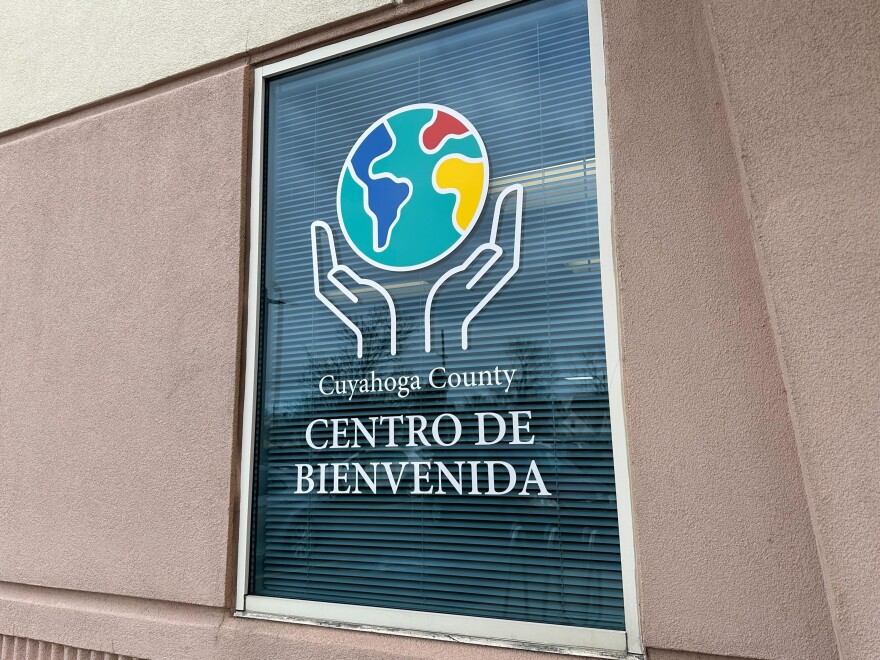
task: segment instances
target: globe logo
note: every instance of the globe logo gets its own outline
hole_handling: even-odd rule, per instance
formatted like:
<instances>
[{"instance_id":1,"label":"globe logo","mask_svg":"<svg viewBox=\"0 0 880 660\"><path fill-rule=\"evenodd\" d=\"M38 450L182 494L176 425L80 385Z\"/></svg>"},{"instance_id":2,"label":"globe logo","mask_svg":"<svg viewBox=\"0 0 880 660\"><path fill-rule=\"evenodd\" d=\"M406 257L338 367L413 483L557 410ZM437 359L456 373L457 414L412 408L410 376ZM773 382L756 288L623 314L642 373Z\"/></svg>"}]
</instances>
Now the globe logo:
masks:
<instances>
[{"instance_id":1,"label":"globe logo","mask_svg":"<svg viewBox=\"0 0 880 660\"><path fill-rule=\"evenodd\" d=\"M472 124L459 113L447 107L434 104L415 104L396 109L377 120L356 141L343 166L337 189L337 211L342 231L347 241L357 254L373 265L390 271L407 271L422 268L441 260L461 244L475 226L487 196L489 173L487 153L483 141Z\"/></svg>"}]
</instances>

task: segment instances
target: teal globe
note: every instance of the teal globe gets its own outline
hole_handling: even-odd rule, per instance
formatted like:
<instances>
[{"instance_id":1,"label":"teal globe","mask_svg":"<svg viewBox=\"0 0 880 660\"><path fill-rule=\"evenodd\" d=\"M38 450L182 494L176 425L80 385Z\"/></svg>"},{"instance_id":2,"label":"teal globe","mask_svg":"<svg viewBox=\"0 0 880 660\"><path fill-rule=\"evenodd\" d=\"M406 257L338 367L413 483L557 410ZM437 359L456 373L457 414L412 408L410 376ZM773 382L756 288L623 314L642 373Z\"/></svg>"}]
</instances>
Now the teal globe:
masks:
<instances>
[{"instance_id":1,"label":"teal globe","mask_svg":"<svg viewBox=\"0 0 880 660\"><path fill-rule=\"evenodd\" d=\"M435 104L415 104L396 109L377 120L355 142L342 168L337 191L337 210L342 232L350 246L367 262L386 270L405 271L426 267L449 255L472 231L481 213L488 190L489 170L486 149L474 126L457 111Z\"/></svg>"}]
</instances>

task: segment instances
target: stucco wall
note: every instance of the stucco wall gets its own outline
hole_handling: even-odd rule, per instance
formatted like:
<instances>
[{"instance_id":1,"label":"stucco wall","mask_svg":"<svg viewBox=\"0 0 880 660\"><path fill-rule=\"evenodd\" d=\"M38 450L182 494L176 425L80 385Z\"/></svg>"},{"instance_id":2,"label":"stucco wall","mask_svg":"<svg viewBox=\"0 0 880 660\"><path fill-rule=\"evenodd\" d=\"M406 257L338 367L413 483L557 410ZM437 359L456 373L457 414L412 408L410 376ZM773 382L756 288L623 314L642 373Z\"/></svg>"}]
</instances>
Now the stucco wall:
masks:
<instances>
[{"instance_id":1,"label":"stucco wall","mask_svg":"<svg viewBox=\"0 0 880 660\"><path fill-rule=\"evenodd\" d=\"M4 44L0 61L0 132L169 77L378 7L393 4L393 0L263 0L251 2L204 0L141 0L137 2L87 2L4 0L0 18L0 43Z\"/></svg>"},{"instance_id":2,"label":"stucco wall","mask_svg":"<svg viewBox=\"0 0 880 660\"><path fill-rule=\"evenodd\" d=\"M507 649L444 641L240 618L233 617L228 609L93 593L0 583L0 633L26 639L49 641L76 649L88 649L153 660L552 660L563 660L571 656ZM34 660L34 656L12 655L11 660Z\"/></svg>"},{"instance_id":3,"label":"stucco wall","mask_svg":"<svg viewBox=\"0 0 880 660\"><path fill-rule=\"evenodd\" d=\"M869 0L834 3L615 0L604 4L624 377L643 626L651 660L836 658L854 659L870 658L877 647L879 526L877 425L880 263L878 155L878 6ZM96 16L97 5L28 7L16 2L0 18L9 56L0 66L0 131L224 58L225 63L0 138L0 530L0 633L134 656L158 658L545 658L553 656L232 618L229 609L232 571L244 227L248 57L236 53L383 3L183 4L159 12L153 3ZM256 58L274 57L433 4L420 0L263 51Z\"/></svg>"},{"instance_id":4,"label":"stucco wall","mask_svg":"<svg viewBox=\"0 0 880 660\"><path fill-rule=\"evenodd\" d=\"M721 656L712 654L692 653L684 651L677 651L661 649L650 649L647 655L647 660L742 660L742 659L729 656Z\"/></svg>"},{"instance_id":5,"label":"stucco wall","mask_svg":"<svg viewBox=\"0 0 880 660\"><path fill-rule=\"evenodd\" d=\"M158 92L144 99L53 126L0 145L0 310L0 484L0 581L213 605L224 605L230 528L230 489L236 421L243 156L244 69L240 67Z\"/></svg>"},{"instance_id":6,"label":"stucco wall","mask_svg":"<svg viewBox=\"0 0 880 660\"><path fill-rule=\"evenodd\" d=\"M874 0L772 3L711 0L710 18L727 87L728 107L737 140L746 202L750 212L796 433L842 657L856 659L876 657L880 651L880 415L880 106L880 4Z\"/></svg>"},{"instance_id":7,"label":"stucco wall","mask_svg":"<svg viewBox=\"0 0 880 660\"><path fill-rule=\"evenodd\" d=\"M85 658L97 660L142 660L128 656L124 656L114 653L106 653L87 649L77 648L50 642L0 634L0 660L39 660L43 659L60 660L77 660L77 658Z\"/></svg>"},{"instance_id":8,"label":"stucco wall","mask_svg":"<svg viewBox=\"0 0 880 660\"><path fill-rule=\"evenodd\" d=\"M733 147L702 3L621 1L606 4L606 34L616 246L618 261L624 388L631 455L635 525L644 640L647 646L772 659L835 658L836 652L788 409Z\"/></svg>"}]
</instances>

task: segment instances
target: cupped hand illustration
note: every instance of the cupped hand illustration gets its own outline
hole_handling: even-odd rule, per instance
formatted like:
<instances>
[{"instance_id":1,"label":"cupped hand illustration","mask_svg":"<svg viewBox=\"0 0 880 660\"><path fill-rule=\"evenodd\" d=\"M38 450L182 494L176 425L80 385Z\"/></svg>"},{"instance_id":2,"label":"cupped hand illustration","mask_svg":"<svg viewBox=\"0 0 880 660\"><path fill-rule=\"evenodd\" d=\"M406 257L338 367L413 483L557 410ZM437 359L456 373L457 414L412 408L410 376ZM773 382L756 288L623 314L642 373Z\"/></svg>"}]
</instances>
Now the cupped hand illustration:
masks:
<instances>
[{"instance_id":1,"label":"cupped hand illustration","mask_svg":"<svg viewBox=\"0 0 880 660\"><path fill-rule=\"evenodd\" d=\"M316 297L354 333L357 343L357 358L363 357L364 347L363 333L354 320L363 316L363 309L374 301L373 293L379 294L388 306L390 317L390 353L395 356L397 348L397 326L395 305L388 291L375 281L359 277L352 269L338 262L332 229L325 221L315 221L311 227L314 287Z\"/></svg>"},{"instance_id":2,"label":"cupped hand illustration","mask_svg":"<svg viewBox=\"0 0 880 660\"><path fill-rule=\"evenodd\" d=\"M475 298L474 306L466 315L461 325L461 346L464 351L468 349L470 325L476 317L518 271L520 263L523 201L524 190L522 185L514 184L504 189L496 201L489 240L476 248L461 265L447 271L431 288L426 301L424 322L425 334L425 351L430 353L432 344L432 318L437 297L443 298L454 295L456 299L461 299L470 294ZM504 213L507 200L512 195L515 201L515 213Z\"/></svg>"}]
</instances>

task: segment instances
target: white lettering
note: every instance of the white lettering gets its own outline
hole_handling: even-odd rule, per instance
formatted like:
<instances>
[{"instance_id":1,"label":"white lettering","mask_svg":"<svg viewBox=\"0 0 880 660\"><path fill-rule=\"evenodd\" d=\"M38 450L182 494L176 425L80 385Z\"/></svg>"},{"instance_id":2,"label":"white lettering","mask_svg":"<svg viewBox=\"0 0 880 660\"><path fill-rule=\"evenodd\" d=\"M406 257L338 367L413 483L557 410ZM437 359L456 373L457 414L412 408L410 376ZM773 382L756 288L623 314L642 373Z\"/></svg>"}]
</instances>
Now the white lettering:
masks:
<instances>
[{"instance_id":1,"label":"white lettering","mask_svg":"<svg viewBox=\"0 0 880 660\"><path fill-rule=\"evenodd\" d=\"M456 416L449 413L441 413L434 421L432 427L432 435L436 443L441 446L447 447L455 445L459 440L461 436L462 430L461 422ZM439 430L440 423L445 418L449 418L453 424L455 433L453 439L448 442L443 442Z\"/></svg>"},{"instance_id":2,"label":"white lettering","mask_svg":"<svg viewBox=\"0 0 880 660\"><path fill-rule=\"evenodd\" d=\"M535 435L531 435L530 439L522 441L520 439L520 430L530 432L530 422L520 423L519 418L520 416L524 416L530 420L531 418L531 411L509 411L512 419L513 439L510 444L533 444L535 439Z\"/></svg>"},{"instance_id":3,"label":"white lettering","mask_svg":"<svg viewBox=\"0 0 880 660\"><path fill-rule=\"evenodd\" d=\"M372 424L372 431L368 432L365 426L359 418L352 418L351 420L354 425L354 437L351 445L354 449L359 447L358 440L358 433L362 434L371 447L375 448L376 424L378 417L370 417L369 419Z\"/></svg>"},{"instance_id":4,"label":"white lettering","mask_svg":"<svg viewBox=\"0 0 880 660\"><path fill-rule=\"evenodd\" d=\"M395 420L403 423L403 415L399 416L383 416L379 418L380 424L387 421L388 425L389 433L388 447L396 447L397 445L394 439Z\"/></svg>"},{"instance_id":5,"label":"white lettering","mask_svg":"<svg viewBox=\"0 0 880 660\"><path fill-rule=\"evenodd\" d=\"M471 489L469 494L474 495L479 495L483 494L479 491L478 470L479 461L469 461L471 469Z\"/></svg>"},{"instance_id":6,"label":"white lettering","mask_svg":"<svg viewBox=\"0 0 880 660\"><path fill-rule=\"evenodd\" d=\"M325 482L326 476L326 468L328 464L322 463L318 464L319 472L319 488L317 493L322 494L327 494Z\"/></svg>"},{"instance_id":7,"label":"white lettering","mask_svg":"<svg viewBox=\"0 0 880 660\"><path fill-rule=\"evenodd\" d=\"M332 494L347 494L351 492L351 487L347 485L345 490L340 490L340 483L347 483L349 464L347 463L333 463L333 487ZM345 467L346 473L340 473L340 468Z\"/></svg>"},{"instance_id":8,"label":"white lettering","mask_svg":"<svg viewBox=\"0 0 880 660\"><path fill-rule=\"evenodd\" d=\"M332 422L332 440L331 447L335 449L343 448L347 448L351 445L346 437L346 428L348 424L348 420L344 418L335 418L331 420ZM339 444L339 438L346 438L345 444Z\"/></svg>"},{"instance_id":9,"label":"white lettering","mask_svg":"<svg viewBox=\"0 0 880 660\"><path fill-rule=\"evenodd\" d=\"M512 491L516 484L516 472L512 465L506 462L500 461L487 461L486 464L488 472L488 486L487 495L504 495ZM509 481L508 486L502 491L497 491L495 487L495 467L499 465L507 469Z\"/></svg>"},{"instance_id":10,"label":"white lettering","mask_svg":"<svg viewBox=\"0 0 880 660\"><path fill-rule=\"evenodd\" d=\"M443 489L442 478L444 474L452 487L460 496L462 493L462 485L463 483L462 470L464 463L463 461L455 461L455 463L458 467L458 479L456 480L443 462L434 463L437 468L437 494L446 494Z\"/></svg>"},{"instance_id":11,"label":"white lettering","mask_svg":"<svg viewBox=\"0 0 880 660\"><path fill-rule=\"evenodd\" d=\"M436 372L437 373L445 374L446 370L444 367L435 367L429 374L429 383L432 388L437 389L445 389L445 382L442 384L435 383L434 377Z\"/></svg>"},{"instance_id":12,"label":"white lettering","mask_svg":"<svg viewBox=\"0 0 880 660\"><path fill-rule=\"evenodd\" d=\"M418 437L422 444L426 446L431 446L429 440L425 437L424 432L427 425L427 421L425 417L421 415L408 415L409 423L409 441L407 446L412 447L417 446L416 437ZM418 429L415 428L415 423L417 419L419 421L420 425Z\"/></svg>"},{"instance_id":13,"label":"white lettering","mask_svg":"<svg viewBox=\"0 0 880 660\"><path fill-rule=\"evenodd\" d=\"M308 464L297 464L297 483L296 494L306 494L312 491L315 485L311 476L314 470L312 466ZM303 488L303 482L308 481L308 488Z\"/></svg>"},{"instance_id":14,"label":"white lettering","mask_svg":"<svg viewBox=\"0 0 880 660\"><path fill-rule=\"evenodd\" d=\"M361 494L360 488L360 480L361 478L366 482L367 486L374 495L377 491L377 471L378 463L370 463L373 469L373 474L372 478L369 477L361 464L357 463L354 464L355 470L355 486L352 492L355 494Z\"/></svg>"},{"instance_id":15,"label":"white lettering","mask_svg":"<svg viewBox=\"0 0 880 660\"><path fill-rule=\"evenodd\" d=\"M429 490L422 490L421 482L430 480L430 471L431 462L416 461L412 463L414 471L414 486L412 494L417 495L433 494L435 486L431 485ZM422 467L426 468L425 474L421 473Z\"/></svg>"},{"instance_id":16,"label":"white lettering","mask_svg":"<svg viewBox=\"0 0 880 660\"><path fill-rule=\"evenodd\" d=\"M326 391L324 389L324 381L329 379L332 383L334 377L328 375L321 378L319 382L319 390L324 396L328 396L334 393L332 390Z\"/></svg>"},{"instance_id":17,"label":"white lettering","mask_svg":"<svg viewBox=\"0 0 880 660\"><path fill-rule=\"evenodd\" d=\"M306 430L306 441L308 445L314 449L319 450L323 449L327 447L328 441L325 440L324 444L320 446L314 444L312 437L312 431L313 427L317 424L323 424L325 428L328 427L328 423L326 419L316 419L310 422Z\"/></svg>"},{"instance_id":18,"label":"white lettering","mask_svg":"<svg viewBox=\"0 0 880 660\"><path fill-rule=\"evenodd\" d=\"M516 373L517 369L515 368L509 371L507 369L503 370L503 374L504 373L507 380L507 386L505 390L505 393L509 392L509 390L512 384L514 377ZM500 380L499 383L500 385Z\"/></svg>"},{"instance_id":19,"label":"white lettering","mask_svg":"<svg viewBox=\"0 0 880 660\"><path fill-rule=\"evenodd\" d=\"M400 464L400 472L399 470L397 481L394 480L391 468L391 462L385 462L381 464L384 468L390 484L393 494L396 494L402 480L406 467L409 463L404 462Z\"/></svg>"},{"instance_id":20,"label":"white lettering","mask_svg":"<svg viewBox=\"0 0 880 660\"><path fill-rule=\"evenodd\" d=\"M492 445L501 441L505 434L506 428L506 424L502 416L496 413L490 412L477 412L475 414L478 420L478 438L477 445ZM486 441L485 434L485 419L490 416L498 423L498 429L496 438L491 441Z\"/></svg>"},{"instance_id":21,"label":"white lettering","mask_svg":"<svg viewBox=\"0 0 880 660\"><path fill-rule=\"evenodd\" d=\"M529 467L528 472L521 491L519 493L520 496L525 496L529 495L528 490L530 483L535 483L538 487L539 490L538 495L543 496L549 496L550 492L546 488L543 480L536 464L534 460L532 460Z\"/></svg>"}]
</instances>

